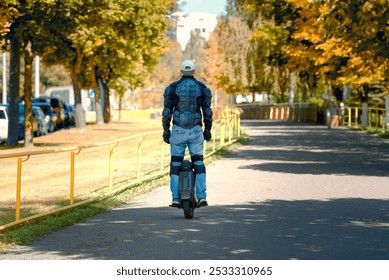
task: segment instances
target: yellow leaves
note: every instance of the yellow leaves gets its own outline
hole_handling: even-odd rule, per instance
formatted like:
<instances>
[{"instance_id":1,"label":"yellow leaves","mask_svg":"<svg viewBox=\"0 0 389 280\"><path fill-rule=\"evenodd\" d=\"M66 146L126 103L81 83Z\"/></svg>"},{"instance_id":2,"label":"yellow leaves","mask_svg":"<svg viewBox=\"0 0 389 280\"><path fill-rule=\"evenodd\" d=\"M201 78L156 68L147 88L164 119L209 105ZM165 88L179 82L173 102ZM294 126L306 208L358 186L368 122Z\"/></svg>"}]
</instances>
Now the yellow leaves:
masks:
<instances>
[{"instance_id":1,"label":"yellow leaves","mask_svg":"<svg viewBox=\"0 0 389 280\"><path fill-rule=\"evenodd\" d=\"M309 27L305 28L303 28L298 31L295 32L292 36L292 38L298 41L306 40L309 41L314 44L319 44L317 43L322 42L322 37L320 33L316 32L315 33L316 29Z\"/></svg>"},{"instance_id":2,"label":"yellow leaves","mask_svg":"<svg viewBox=\"0 0 389 280\"><path fill-rule=\"evenodd\" d=\"M294 57L299 58L304 57L307 53L308 52L304 49L291 48L289 45L287 48L286 46L285 53L290 57Z\"/></svg>"},{"instance_id":3,"label":"yellow leaves","mask_svg":"<svg viewBox=\"0 0 389 280\"><path fill-rule=\"evenodd\" d=\"M329 3L322 3L322 5L320 5L318 11L319 9L319 14L321 15L321 19L322 18L329 15L331 10L331 6L330 8Z\"/></svg>"},{"instance_id":4,"label":"yellow leaves","mask_svg":"<svg viewBox=\"0 0 389 280\"><path fill-rule=\"evenodd\" d=\"M270 39L270 35L269 33L264 31L265 30L257 29L255 30L254 30L252 34L251 39L255 40L259 40L260 39L265 41Z\"/></svg>"},{"instance_id":5,"label":"yellow leaves","mask_svg":"<svg viewBox=\"0 0 389 280\"><path fill-rule=\"evenodd\" d=\"M302 8L307 5L309 1L307 0L289 0L288 2L296 9Z\"/></svg>"},{"instance_id":6,"label":"yellow leaves","mask_svg":"<svg viewBox=\"0 0 389 280\"><path fill-rule=\"evenodd\" d=\"M93 44L95 48L96 46L96 48L101 46L105 44L106 42L106 40L102 38L97 38L94 43L95 44Z\"/></svg>"},{"instance_id":7,"label":"yellow leaves","mask_svg":"<svg viewBox=\"0 0 389 280\"><path fill-rule=\"evenodd\" d=\"M40 1L46 4L52 4L56 2L56 0L42 0Z\"/></svg>"},{"instance_id":8,"label":"yellow leaves","mask_svg":"<svg viewBox=\"0 0 389 280\"><path fill-rule=\"evenodd\" d=\"M0 35L8 33L10 30L11 23L7 22L3 23L4 22L0 22Z\"/></svg>"},{"instance_id":9,"label":"yellow leaves","mask_svg":"<svg viewBox=\"0 0 389 280\"><path fill-rule=\"evenodd\" d=\"M348 46L348 42L341 38L337 38L333 37L328 39L321 44L318 44L316 47L317 50L322 50L324 59L326 59L330 58L334 56L341 57L348 57L351 52L352 52L352 48Z\"/></svg>"}]
</instances>

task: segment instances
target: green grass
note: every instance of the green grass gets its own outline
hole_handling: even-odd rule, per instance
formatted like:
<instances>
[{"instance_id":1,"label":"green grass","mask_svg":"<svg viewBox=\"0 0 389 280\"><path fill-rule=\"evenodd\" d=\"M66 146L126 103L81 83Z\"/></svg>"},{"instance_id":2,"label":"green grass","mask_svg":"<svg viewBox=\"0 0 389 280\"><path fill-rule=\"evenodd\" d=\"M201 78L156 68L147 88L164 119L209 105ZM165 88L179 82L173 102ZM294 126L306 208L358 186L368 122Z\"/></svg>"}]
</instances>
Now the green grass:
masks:
<instances>
[{"instance_id":1,"label":"green grass","mask_svg":"<svg viewBox=\"0 0 389 280\"><path fill-rule=\"evenodd\" d=\"M351 127L349 128L355 131L364 131L370 134L376 135L385 139L389 139L389 131L387 131L383 132L382 129L376 128L367 127L361 126L357 126L359 127Z\"/></svg>"},{"instance_id":2,"label":"green grass","mask_svg":"<svg viewBox=\"0 0 389 280\"><path fill-rule=\"evenodd\" d=\"M4 251L9 249L16 245L24 245L29 244L38 238L44 236L61 228L72 225L103 212L130 201L136 196L150 191L155 188L169 183L169 176L163 176L159 178L151 181L141 183L114 195L92 203L59 213L26 223L4 230L0 234L0 251ZM204 160L206 165L209 163L229 154L233 150L241 145L245 145L248 141L247 135L243 135L240 139L231 145L223 148Z\"/></svg>"}]
</instances>

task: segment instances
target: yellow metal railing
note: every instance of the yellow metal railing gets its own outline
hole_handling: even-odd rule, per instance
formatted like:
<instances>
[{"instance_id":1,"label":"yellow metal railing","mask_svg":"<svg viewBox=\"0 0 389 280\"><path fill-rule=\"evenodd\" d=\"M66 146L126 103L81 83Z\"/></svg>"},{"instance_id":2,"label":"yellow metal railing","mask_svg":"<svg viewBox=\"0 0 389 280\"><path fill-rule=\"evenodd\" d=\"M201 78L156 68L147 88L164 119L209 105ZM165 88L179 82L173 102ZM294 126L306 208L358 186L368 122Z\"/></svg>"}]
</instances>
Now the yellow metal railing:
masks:
<instances>
[{"instance_id":1,"label":"yellow metal railing","mask_svg":"<svg viewBox=\"0 0 389 280\"><path fill-rule=\"evenodd\" d=\"M367 128L374 128L379 129L383 132L387 131L386 130L385 109L381 108L377 108L369 107L367 110ZM352 127L357 128L361 126L362 118L362 111L363 111L361 107L347 107L343 115L341 115L343 119L341 122L342 125L347 125L348 127Z\"/></svg>"},{"instance_id":2,"label":"yellow metal railing","mask_svg":"<svg viewBox=\"0 0 389 280\"><path fill-rule=\"evenodd\" d=\"M118 139L114 141L98 143L74 147L38 149L26 152L13 152L0 154L0 161L5 160L17 159L16 185L16 194L14 210L14 220L10 222L10 217L0 217L0 231L13 226L49 215L98 200L130 187L143 181L165 175L169 173L170 155L168 145L162 141L161 130ZM37 191L42 197L33 203L46 204L54 204L42 211L31 206L26 213L22 214L22 202L28 200L22 198L23 191L22 186L23 164L32 158L51 154L55 155L55 161L63 153L70 153L68 199L60 198L56 201L49 196L55 195L56 191L44 193ZM214 122L212 130L213 139L210 143L204 142L204 158L208 157L217 151L240 137L240 117L241 111L238 109L226 108L220 112L220 118ZM90 178L80 178L76 181L76 158L83 154L93 154L101 158L101 162L108 161L108 169L105 174L102 164L96 164L100 169L91 171ZM66 179L66 174L60 176L56 173L57 179L60 183L57 189L66 194L66 190L62 184ZM63 156L57 163L60 169L67 165ZM4 209L11 208L12 202L8 200L0 202L7 204L0 207ZM6 189L0 188L0 196L10 197ZM94 160L86 159L84 169L92 164ZM38 162L33 165L45 165L53 164L53 162ZM119 167L129 167L114 177L115 172L119 173ZM104 160L104 151L108 146L108 158ZM99 183L82 183L79 181L93 181L92 178ZM32 176L39 178L40 174L32 172ZM80 190L76 196L76 182ZM82 184L91 185L81 189ZM130 169L135 161L135 170ZM132 151L137 154L131 156ZM117 183L113 184L115 179Z\"/></svg>"},{"instance_id":3,"label":"yellow metal railing","mask_svg":"<svg viewBox=\"0 0 389 280\"><path fill-rule=\"evenodd\" d=\"M317 123L318 119L318 108L316 105L302 104L295 104L292 106L286 104L264 105L254 104L242 104L237 107L243 110L241 118L246 119L251 119L270 120L287 121L300 122ZM345 107L343 112L339 112L339 125L358 128L362 126L362 113L363 111L361 107ZM379 129L383 132L387 131L386 122L385 109L369 107L367 110L367 123L366 127Z\"/></svg>"}]
</instances>

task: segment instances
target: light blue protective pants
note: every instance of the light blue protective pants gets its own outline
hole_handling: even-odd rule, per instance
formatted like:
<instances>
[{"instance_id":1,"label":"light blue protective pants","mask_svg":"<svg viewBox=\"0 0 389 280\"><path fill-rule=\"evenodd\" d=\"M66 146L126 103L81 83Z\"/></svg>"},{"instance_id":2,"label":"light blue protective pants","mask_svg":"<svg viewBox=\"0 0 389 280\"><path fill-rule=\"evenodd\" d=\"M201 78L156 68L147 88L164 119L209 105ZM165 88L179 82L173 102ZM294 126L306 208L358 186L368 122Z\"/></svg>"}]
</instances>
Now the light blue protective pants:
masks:
<instances>
[{"instance_id":1,"label":"light blue protective pants","mask_svg":"<svg viewBox=\"0 0 389 280\"><path fill-rule=\"evenodd\" d=\"M191 157L203 155L203 150L204 138L202 128L201 126L197 125L189 129L185 129L177 125L173 125L171 134L170 141L171 156L180 157L184 157L186 148L187 146ZM199 201L201 199L206 199L206 179L205 168L204 164L202 160L198 160L193 163L195 166L195 170L201 170L205 171L200 173L196 172L196 195ZM170 174L170 186L173 200L179 200L179 176L176 174ZM174 162L170 163L176 168L181 166L181 162L172 161Z\"/></svg>"}]
</instances>

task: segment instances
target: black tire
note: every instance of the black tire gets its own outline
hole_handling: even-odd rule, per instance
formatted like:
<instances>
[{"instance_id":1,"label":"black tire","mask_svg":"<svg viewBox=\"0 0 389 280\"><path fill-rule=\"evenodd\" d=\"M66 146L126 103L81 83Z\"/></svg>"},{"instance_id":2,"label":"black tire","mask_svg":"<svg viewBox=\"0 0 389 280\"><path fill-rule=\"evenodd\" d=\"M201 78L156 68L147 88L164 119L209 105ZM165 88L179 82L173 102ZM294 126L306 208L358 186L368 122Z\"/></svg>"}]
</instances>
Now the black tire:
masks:
<instances>
[{"instance_id":1,"label":"black tire","mask_svg":"<svg viewBox=\"0 0 389 280\"><path fill-rule=\"evenodd\" d=\"M194 209L191 204L190 201L191 200L183 200L182 202L182 206L184 211L184 215L186 219L192 219L194 215Z\"/></svg>"}]
</instances>

